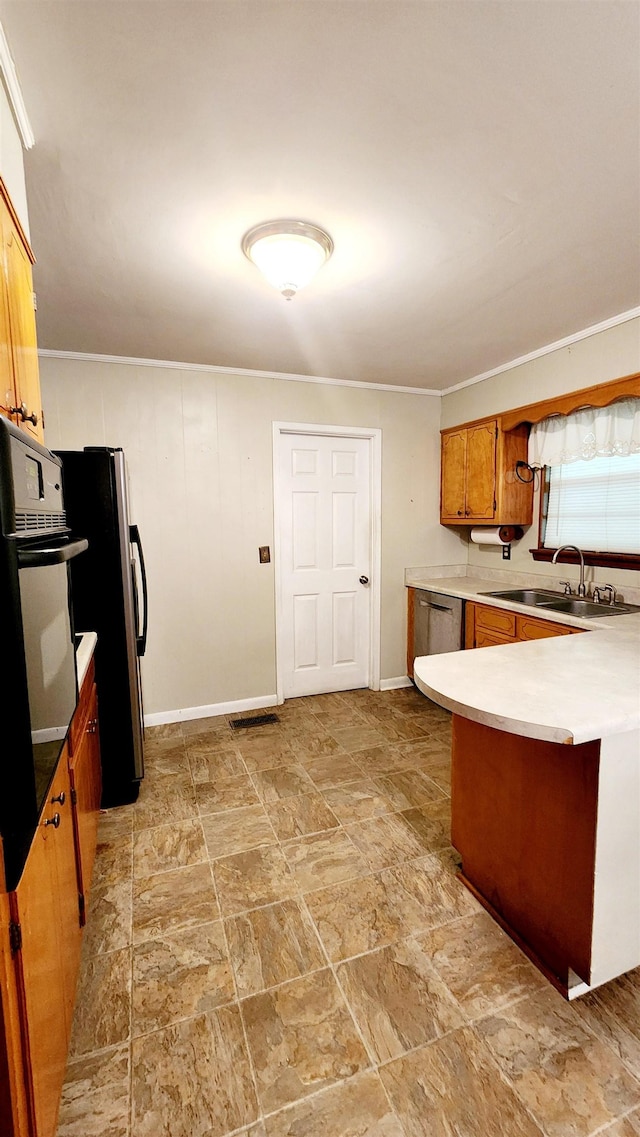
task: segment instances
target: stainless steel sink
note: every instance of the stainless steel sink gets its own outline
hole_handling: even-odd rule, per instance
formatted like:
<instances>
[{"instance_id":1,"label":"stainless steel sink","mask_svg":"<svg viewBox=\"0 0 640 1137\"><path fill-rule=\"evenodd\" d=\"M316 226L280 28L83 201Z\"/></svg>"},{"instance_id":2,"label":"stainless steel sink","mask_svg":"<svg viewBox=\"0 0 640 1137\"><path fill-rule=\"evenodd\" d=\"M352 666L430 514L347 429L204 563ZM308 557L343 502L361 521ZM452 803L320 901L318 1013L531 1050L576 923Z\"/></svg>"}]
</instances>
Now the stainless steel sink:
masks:
<instances>
[{"instance_id":1,"label":"stainless steel sink","mask_svg":"<svg viewBox=\"0 0 640 1137\"><path fill-rule=\"evenodd\" d=\"M593 618L613 616L619 614L627 614L640 611L640 607L618 603L596 603L587 599L576 597L571 597L549 590L523 589L482 592L478 594L560 613L564 613L584 618Z\"/></svg>"},{"instance_id":2,"label":"stainless steel sink","mask_svg":"<svg viewBox=\"0 0 640 1137\"><path fill-rule=\"evenodd\" d=\"M562 599L562 595L549 590L539 590L531 589L519 589L500 591L481 592L479 595L484 595L496 598L501 598L513 602L536 606L540 604L551 602L558 599Z\"/></svg>"},{"instance_id":3,"label":"stainless steel sink","mask_svg":"<svg viewBox=\"0 0 640 1137\"><path fill-rule=\"evenodd\" d=\"M551 611L561 612L586 618L604 617L619 614L627 614L638 610L637 608L620 604L597 603L581 598L573 598L567 597L549 602L543 603L538 602L535 606L544 608Z\"/></svg>"}]
</instances>

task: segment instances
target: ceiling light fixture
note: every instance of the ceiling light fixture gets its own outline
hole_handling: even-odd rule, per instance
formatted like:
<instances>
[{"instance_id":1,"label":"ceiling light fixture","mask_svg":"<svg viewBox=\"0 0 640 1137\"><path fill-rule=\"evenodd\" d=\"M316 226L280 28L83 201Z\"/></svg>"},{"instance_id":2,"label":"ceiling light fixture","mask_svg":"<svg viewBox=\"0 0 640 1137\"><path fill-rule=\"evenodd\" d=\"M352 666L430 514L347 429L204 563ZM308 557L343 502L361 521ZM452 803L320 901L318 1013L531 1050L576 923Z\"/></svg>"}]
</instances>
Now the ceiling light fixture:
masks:
<instances>
[{"instance_id":1,"label":"ceiling light fixture","mask_svg":"<svg viewBox=\"0 0 640 1137\"><path fill-rule=\"evenodd\" d=\"M242 242L243 252L260 270L268 281L281 292L285 299L291 300L298 290L308 284L333 251L333 241L327 232L310 223L293 220L282 220L262 223L249 230L244 236Z\"/></svg>"}]
</instances>

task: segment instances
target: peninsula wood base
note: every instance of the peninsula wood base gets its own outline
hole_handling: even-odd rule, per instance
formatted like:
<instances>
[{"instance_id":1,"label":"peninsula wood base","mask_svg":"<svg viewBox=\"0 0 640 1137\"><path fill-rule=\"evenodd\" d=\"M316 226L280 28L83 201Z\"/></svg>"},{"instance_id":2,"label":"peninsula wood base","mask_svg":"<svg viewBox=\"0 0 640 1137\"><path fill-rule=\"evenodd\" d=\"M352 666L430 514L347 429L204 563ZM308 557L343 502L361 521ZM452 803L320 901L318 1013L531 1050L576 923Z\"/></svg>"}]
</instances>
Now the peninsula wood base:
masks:
<instances>
[{"instance_id":1,"label":"peninsula wood base","mask_svg":"<svg viewBox=\"0 0 640 1137\"><path fill-rule=\"evenodd\" d=\"M456 875L457 877L485 909L488 913L555 988L567 999L571 999L592 989L587 986L574 975L572 977L572 985L569 986L561 981L521 936L484 897L465 876L462 868Z\"/></svg>"},{"instance_id":2,"label":"peninsula wood base","mask_svg":"<svg viewBox=\"0 0 640 1137\"><path fill-rule=\"evenodd\" d=\"M640 773L638 769L638 731L576 746L551 743L504 732L454 714L452 753L452 843L462 857L461 878L481 903L564 995L570 999L640 964L640 836Z\"/></svg>"}]
</instances>

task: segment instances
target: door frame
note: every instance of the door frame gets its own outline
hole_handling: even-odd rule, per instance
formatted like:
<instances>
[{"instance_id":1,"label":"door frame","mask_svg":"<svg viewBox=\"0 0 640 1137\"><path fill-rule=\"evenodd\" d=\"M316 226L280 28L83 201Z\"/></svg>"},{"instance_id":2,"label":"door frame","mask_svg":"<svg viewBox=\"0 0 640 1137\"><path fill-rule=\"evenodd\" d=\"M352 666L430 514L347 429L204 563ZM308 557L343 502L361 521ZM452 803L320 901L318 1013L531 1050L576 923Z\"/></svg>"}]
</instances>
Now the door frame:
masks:
<instances>
[{"instance_id":1,"label":"door frame","mask_svg":"<svg viewBox=\"0 0 640 1137\"><path fill-rule=\"evenodd\" d=\"M281 642L282 632L283 602L279 552L281 547L282 499L279 471L280 441L283 436L295 434L348 439L359 438L369 440L370 470L370 565L369 608L370 624L369 674L369 690L380 690L381 572L381 512L382 490L382 428L355 427L273 421L273 485L274 527L276 691L278 704L284 703Z\"/></svg>"}]
</instances>

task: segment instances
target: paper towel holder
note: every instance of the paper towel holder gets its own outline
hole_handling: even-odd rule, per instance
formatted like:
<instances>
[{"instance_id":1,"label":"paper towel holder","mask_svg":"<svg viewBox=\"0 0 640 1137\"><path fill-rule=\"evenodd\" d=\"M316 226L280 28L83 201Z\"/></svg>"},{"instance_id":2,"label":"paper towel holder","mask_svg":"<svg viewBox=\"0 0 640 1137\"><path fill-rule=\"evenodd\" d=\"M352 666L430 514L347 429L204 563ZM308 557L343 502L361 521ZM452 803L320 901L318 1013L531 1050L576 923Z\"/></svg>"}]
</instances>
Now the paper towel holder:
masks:
<instances>
[{"instance_id":1,"label":"paper towel holder","mask_svg":"<svg viewBox=\"0 0 640 1137\"><path fill-rule=\"evenodd\" d=\"M485 526L472 528L470 532L470 540L476 544L506 545L522 537L524 531L522 527L513 525L504 525L495 527Z\"/></svg>"},{"instance_id":2,"label":"paper towel holder","mask_svg":"<svg viewBox=\"0 0 640 1137\"><path fill-rule=\"evenodd\" d=\"M518 526L511 526L505 525L499 527L499 535L502 542L508 544L516 540L520 540L522 538L524 530Z\"/></svg>"},{"instance_id":3,"label":"paper towel holder","mask_svg":"<svg viewBox=\"0 0 640 1137\"><path fill-rule=\"evenodd\" d=\"M530 465L529 463L519 459L516 463L515 474L516 478L525 484L530 484L534 482L535 478L536 468ZM526 470L530 476L523 476L521 472Z\"/></svg>"}]
</instances>

